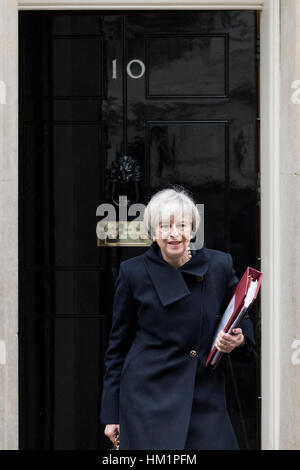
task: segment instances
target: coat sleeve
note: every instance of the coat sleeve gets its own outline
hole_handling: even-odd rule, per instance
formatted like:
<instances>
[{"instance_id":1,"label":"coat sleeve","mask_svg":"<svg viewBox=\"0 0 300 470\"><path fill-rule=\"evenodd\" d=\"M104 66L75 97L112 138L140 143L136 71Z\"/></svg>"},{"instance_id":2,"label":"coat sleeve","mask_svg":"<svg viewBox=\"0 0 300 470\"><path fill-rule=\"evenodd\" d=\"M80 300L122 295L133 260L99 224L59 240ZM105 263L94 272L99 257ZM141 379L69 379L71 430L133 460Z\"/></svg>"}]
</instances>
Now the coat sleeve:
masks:
<instances>
[{"instance_id":1,"label":"coat sleeve","mask_svg":"<svg viewBox=\"0 0 300 470\"><path fill-rule=\"evenodd\" d=\"M231 351L230 356L234 359L240 362L245 363L250 362L258 356L255 350L255 339L254 334L253 323L250 317L248 311L242 320L238 326L238 327L242 329L243 334L245 337L245 341L244 345L236 348ZM233 267L233 262L231 254L227 253L228 255L228 278L226 292L224 300L225 308L230 300L235 289L239 281L236 275L236 271Z\"/></svg>"},{"instance_id":2,"label":"coat sleeve","mask_svg":"<svg viewBox=\"0 0 300 470\"><path fill-rule=\"evenodd\" d=\"M108 346L106 350L104 360L105 372L103 380L103 387L101 403L100 419L101 423L110 424L119 424L119 386L121 373L126 355L134 338L136 329L136 307L123 262L121 262L118 276L115 283L115 290L113 306L112 323L109 338Z\"/></svg>"}]
</instances>

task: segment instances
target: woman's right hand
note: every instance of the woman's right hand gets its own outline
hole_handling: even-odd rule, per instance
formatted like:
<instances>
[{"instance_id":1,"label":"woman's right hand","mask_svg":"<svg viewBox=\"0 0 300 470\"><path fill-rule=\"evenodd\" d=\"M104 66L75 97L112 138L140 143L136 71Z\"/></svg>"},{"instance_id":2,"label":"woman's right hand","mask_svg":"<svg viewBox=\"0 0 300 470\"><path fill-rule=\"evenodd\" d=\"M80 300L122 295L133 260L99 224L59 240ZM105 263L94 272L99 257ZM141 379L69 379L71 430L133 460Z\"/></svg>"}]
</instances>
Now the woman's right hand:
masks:
<instances>
[{"instance_id":1,"label":"woman's right hand","mask_svg":"<svg viewBox=\"0 0 300 470\"><path fill-rule=\"evenodd\" d=\"M116 435L120 435L120 425L118 424L107 424L105 427L104 434L114 443Z\"/></svg>"}]
</instances>

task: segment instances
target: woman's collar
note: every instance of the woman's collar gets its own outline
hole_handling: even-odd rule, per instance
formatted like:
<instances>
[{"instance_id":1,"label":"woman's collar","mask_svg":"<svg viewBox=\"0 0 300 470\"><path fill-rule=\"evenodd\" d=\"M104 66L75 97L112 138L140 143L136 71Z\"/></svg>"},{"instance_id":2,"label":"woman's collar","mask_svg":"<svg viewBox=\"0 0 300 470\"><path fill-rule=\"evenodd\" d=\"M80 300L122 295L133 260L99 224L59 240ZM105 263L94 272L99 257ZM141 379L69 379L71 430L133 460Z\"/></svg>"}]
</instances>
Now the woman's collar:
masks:
<instances>
[{"instance_id":1,"label":"woman's collar","mask_svg":"<svg viewBox=\"0 0 300 470\"><path fill-rule=\"evenodd\" d=\"M208 269L209 258L205 246L198 250L192 250L192 258L179 268L176 268L167 262L162 256L160 248L155 240L144 254L144 260L147 271L149 275L162 304L164 307L189 295L190 295L190 291L181 273L186 273L195 276L199 279L203 278Z\"/></svg>"}]
</instances>

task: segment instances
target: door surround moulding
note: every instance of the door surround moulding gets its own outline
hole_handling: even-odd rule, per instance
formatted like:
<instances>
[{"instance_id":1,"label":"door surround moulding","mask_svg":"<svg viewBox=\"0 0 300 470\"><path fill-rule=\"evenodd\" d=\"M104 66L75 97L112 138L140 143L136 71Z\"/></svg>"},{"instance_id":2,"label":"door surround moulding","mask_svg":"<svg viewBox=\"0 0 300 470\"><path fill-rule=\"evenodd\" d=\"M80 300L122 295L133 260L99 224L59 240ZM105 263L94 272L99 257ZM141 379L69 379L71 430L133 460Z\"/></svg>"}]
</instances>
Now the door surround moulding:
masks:
<instances>
[{"instance_id":1,"label":"door surround moulding","mask_svg":"<svg viewBox=\"0 0 300 470\"><path fill-rule=\"evenodd\" d=\"M73 0L56 1L46 0L17 0L17 6L18 10L121 10L194 10L213 10L244 9L261 10L260 21L261 53L260 85L261 99L260 109L261 125L260 153L261 157L261 247L262 269L264 276L261 292L262 323L261 352L262 420L261 424L262 438L261 449L280 449L280 353L278 349L280 330L280 197L280 185L280 73L280 12L281 0L233 1L226 0L220 1L183 0L179 3L167 0L139 1L112 0L108 1L94 0L81 1Z\"/></svg>"},{"instance_id":2,"label":"door surround moulding","mask_svg":"<svg viewBox=\"0 0 300 470\"><path fill-rule=\"evenodd\" d=\"M62 1L56 0L18 0L18 8L21 10L52 10L56 10L60 9L65 10L71 9L72 10L86 10L105 9L109 10L116 9L123 9L127 10L134 9L171 9L178 10L201 9L219 10L223 9L252 9L257 10L263 8L264 0L238 0L240 1L230 0L217 1L209 0L202 1L196 0L183 0L180 2L165 0L150 0L146 1L134 0L127 1L123 0L66 0Z\"/></svg>"}]
</instances>

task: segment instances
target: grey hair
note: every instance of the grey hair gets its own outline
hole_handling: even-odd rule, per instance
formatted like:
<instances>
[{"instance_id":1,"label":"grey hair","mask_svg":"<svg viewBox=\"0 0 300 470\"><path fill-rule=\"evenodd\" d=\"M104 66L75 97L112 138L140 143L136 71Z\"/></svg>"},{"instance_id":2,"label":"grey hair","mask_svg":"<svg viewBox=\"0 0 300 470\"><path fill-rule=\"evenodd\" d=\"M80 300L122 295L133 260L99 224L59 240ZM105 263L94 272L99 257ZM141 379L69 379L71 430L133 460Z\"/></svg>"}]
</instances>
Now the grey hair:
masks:
<instances>
[{"instance_id":1,"label":"grey hair","mask_svg":"<svg viewBox=\"0 0 300 470\"><path fill-rule=\"evenodd\" d=\"M199 227L201 219L196 205L191 195L182 187L173 186L172 188L163 189L154 194L151 198L144 212L143 222L149 238L153 240L156 229L160 220L170 220L171 215L175 216L180 215L185 218L187 217L191 224L191 238L194 237Z\"/></svg>"}]
</instances>

